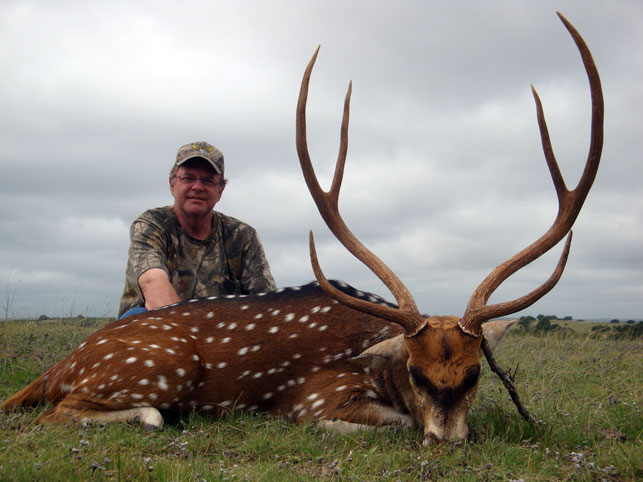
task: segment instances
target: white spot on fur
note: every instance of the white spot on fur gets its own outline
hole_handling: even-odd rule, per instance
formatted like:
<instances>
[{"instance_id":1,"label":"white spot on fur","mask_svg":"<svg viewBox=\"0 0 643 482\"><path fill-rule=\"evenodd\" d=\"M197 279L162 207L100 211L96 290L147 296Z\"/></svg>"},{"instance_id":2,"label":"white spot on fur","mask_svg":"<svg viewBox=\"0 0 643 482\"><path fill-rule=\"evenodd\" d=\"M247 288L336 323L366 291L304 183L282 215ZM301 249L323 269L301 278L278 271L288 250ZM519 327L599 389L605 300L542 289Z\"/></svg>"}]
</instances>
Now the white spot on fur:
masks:
<instances>
[{"instance_id":1,"label":"white spot on fur","mask_svg":"<svg viewBox=\"0 0 643 482\"><path fill-rule=\"evenodd\" d=\"M237 380L241 379L245 377L251 373L249 370L247 370L243 372L237 379Z\"/></svg>"},{"instance_id":2,"label":"white spot on fur","mask_svg":"<svg viewBox=\"0 0 643 482\"><path fill-rule=\"evenodd\" d=\"M157 385L158 385L160 389L165 390L169 389L168 388L166 377L159 375L158 378Z\"/></svg>"},{"instance_id":3,"label":"white spot on fur","mask_svg":"<svg viewBox=\"0 0 643 482\"><path fill-rule=\"evenodd\" d=\"M227 366L227 363L225 362L221 362L217 364L217 368L223 368Z\"/></svg>"},{"instance_id":4,"label":"white spot on fur","mask_svg":"<svg viewBox=\"0 0 643 482\"><path fill-rule=\"evenodd\" d=\"M236 322L232 322L228 327L229 330L232 330L236 328L237 327L237 323Z\"/></svg>"},{"instance_id":5,"label":"white spot on fur","mask_svg":"<svg viewBox=\"0 0 643 482\"><path fill-rule=\"evenodd\" d=\"M291 321L295 318L295 314L294 313L290 313L286 315L284 319L286 322L290 322Z\"/></svg>"},{"instance_id":6,"label":"white spot on fur","mask_svg":"<svg viewBox=\"0 0 643 482\"><path fill-rule=\"evenodd\" d=\"M125 363L130 364L136 362L137 358L135 357L131 357L127 359L126 358Z\"/></svg>"},{"instance_id":7,"label":"white spot on fur","mask_svg":"<svg viewBox=\"0 0 643 482\"><path fill-rule=\"evenodd\" d=\"M237 351L239 352L237 352L239 356L242 356L248 353L249 347L242 347L242 348Z\"/></svg>"},{"instance_id":8,"label":"white spot on fur","mask_svg":"<svg viewBox=\"0 0 643 482\"><path fill-rule=\"evenodd\" d=\"M254 329L256 325L254 323L250 323L244 328L248 331L250 331Z\"/></svg>"},{"instance_id":9,"label":"white spot on fur","mask_svg":"<svg viewBox=\"0 0 643 482\"><path fill-rule=\"evenodd\" d=\"M230 342L231 338L230 337L226 337L222 339L222 343L226 343Z\"/></svg>"},{"instance_id":10,"label":"white spot on fur","mask_svg":"<svg viewBox=\"0 0 643 482\"><path fill-rule=\"evenodd\" d=\"M279 330L280 329L276 326L272 326L268 331L268 333L273 334L278 332Z\"/></svg>"},{"instance_id":11,"label":"white spot on fur","mask_svg":"<svg viewBox=\"0 0 643 482\"><path fill-rule=\"evenodd\" d=\"M179 367L176 371L177 375L181 377L183 377L185 374L186 373L184 369L180 368Z\"/></svg>"}]
</instances>

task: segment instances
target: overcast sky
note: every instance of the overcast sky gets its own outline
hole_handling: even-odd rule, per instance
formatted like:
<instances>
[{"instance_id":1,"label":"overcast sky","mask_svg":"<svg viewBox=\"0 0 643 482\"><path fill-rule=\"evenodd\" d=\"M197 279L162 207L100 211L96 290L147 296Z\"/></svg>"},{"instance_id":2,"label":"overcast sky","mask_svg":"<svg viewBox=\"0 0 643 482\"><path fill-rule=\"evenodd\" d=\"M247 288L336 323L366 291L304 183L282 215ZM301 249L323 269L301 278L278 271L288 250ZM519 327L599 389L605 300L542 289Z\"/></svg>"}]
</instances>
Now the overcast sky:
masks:
<instances>
[{"instance_id":1,"label":"overcast sky","mask_svg":"<svg viewBox=\"0 0 643 482\"><path fill-rule=\"evenodd\" d=\"M599 173L575 227L568 268L555 290L521 314L630 319L643 317L642 129L643 123L643 2L633 1L323 1L1 1L0 6L0 304L13 317L72 315L115 316L123 284L131 221L147 208L172 204L167 176L180 144L203 139L222 149L230 182L217 209L252 224L260 234L278 286L302 285L314 278L308 257L307 232L313 228L325 274L392 299L384 286L345 251L326 229L304 185L295 150L295 107L303 70L318 44L322 46L311 82L308 112L309 150L322 184L329 186L338 147L342 104L349 80L353 81L349 152L339 209L354 233L386 262L407 285L424 313L462 315L472 291L494 267L546 232L556 214L556 197L542 153L529 84L534 84L543 101L555 151L569 187L577 184L589 147L590 107L587 80L575 45L554 12L559 9L581 32L591 49L601 75L606 103L605 142ZM519 297L542 283L553 270L562 245L506 281L491 299L496 302Z\"/></svg>"}]
</instances>

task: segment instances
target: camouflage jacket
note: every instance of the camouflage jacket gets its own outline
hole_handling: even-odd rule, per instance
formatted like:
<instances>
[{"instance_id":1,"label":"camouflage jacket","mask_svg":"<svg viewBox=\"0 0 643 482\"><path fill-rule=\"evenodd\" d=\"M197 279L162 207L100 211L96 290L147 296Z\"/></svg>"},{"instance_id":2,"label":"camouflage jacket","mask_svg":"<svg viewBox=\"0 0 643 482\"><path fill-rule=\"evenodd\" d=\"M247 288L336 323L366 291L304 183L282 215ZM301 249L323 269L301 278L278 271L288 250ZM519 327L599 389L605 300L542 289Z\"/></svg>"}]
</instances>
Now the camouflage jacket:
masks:
<instances>
[{"instance_id":1,"label":"camouflage jacket","mask_svg":"<svg viewBox=\"0 0 643 482\"><path fill-rule=\"evenodd\" d=\"M130 243L124 291L120 301L119 316L132 307L145 305L138 281L139 275L152 268L160 268L167 272L171 283L182 300L228 294L244 294L265 292L275 289L275 284L260 240L254 228L236 219L214 211L212 231L206 240L197 240L188 235L179 223L172 206L147 210L134 221L130 229Z\"/></svg>"}]
</instances>

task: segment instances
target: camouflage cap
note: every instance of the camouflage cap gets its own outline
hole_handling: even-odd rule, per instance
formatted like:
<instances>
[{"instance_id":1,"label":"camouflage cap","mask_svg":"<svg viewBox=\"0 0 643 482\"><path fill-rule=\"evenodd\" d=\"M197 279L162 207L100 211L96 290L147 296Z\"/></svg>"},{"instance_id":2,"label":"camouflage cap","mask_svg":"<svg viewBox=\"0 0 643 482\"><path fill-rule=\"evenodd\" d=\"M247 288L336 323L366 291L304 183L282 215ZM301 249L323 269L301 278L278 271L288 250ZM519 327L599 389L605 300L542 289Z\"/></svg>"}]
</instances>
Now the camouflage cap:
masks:
<instances>
[{"instance_id":1,"label":"camouflage cap","mask_svg":"<svg viewBox=\"0 0 643 482\"><path fill-rule=\"evenodd\" d=\"M195 142L184 145L179 148L175 164L176 167L180 166L190 159L197 158L203 158L209 162L217 173L223 175L224 173L224 156L217 148L206 142Z\"/></svg>"}]
</instances>

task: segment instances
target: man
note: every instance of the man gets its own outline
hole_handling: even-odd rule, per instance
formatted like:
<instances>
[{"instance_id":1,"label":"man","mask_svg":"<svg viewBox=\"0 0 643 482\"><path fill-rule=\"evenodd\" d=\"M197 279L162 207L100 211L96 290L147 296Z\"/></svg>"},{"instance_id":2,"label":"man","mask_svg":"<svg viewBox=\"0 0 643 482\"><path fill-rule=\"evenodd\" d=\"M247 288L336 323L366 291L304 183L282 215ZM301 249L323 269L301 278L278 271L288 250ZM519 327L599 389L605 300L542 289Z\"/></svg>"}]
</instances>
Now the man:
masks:
<instances>
[{"instance_id":1,"label":"man","mask_svg":"<svg viewBox=\"0 0 643 482\"><path fill-rule=\"evenodd\" d=\"M217 148L205 142L197 142L181 146L169 177L170 191L175 200L173 206L150 209L137 218L131 226L125 285L118 312L120 318L181 301L218 295L259 293L274 290L275 284L258 235L252 227L238 220L213 210L222 195L227 181L224 177L224 156Z\"/></svg>"}]
</instances>

